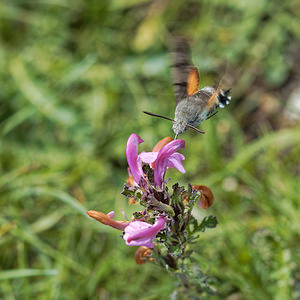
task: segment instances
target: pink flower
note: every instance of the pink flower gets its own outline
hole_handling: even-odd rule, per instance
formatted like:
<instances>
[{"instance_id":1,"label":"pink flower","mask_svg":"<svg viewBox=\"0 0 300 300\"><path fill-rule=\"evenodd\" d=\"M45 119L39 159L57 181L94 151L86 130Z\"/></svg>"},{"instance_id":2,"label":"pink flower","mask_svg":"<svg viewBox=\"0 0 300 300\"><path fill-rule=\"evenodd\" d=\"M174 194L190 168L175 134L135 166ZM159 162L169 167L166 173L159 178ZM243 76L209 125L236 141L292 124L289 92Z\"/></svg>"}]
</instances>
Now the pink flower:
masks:
<instances>
[{"instance_id":1,"label":"pink flower","mask_svg":"<svg viewBox=\"0 0 300 300\"><path fill-rule=\"evenodd\" d=\"M161 216L159 216L155 223L155 224L152 225L143 221L138 221L140 220L129 222L131 223L127 225L125 229L125 233L123 237L126 242L127 246L144 246L149 248L153 248L154 247L153 242L153 240L159 232L163 229L164 229L166 221L165 217Z\"/></svg>"},{"instance_id":2,"label":"pink flower","mask_svg":"<svg viewBox=\"0 0 300 300\"><path fill-rule=\"evenodd\" d=\"M160 186L162 185L163 179L167 168L177 168L180 172L185 173L185 170L183 166L181 161L184 160L184 156L182 154L175 152L179 149L185 147L185 140L173 140L169 137L165 138L158 143L154 148L152 152L143 152L138 155L138 145L144 141L136 134L131 134L129 138L127 143L126 154L129 167L132 175L136 184L144 186L146 182L142 167L142 162L149 164L154 170L154 179L155 185Z\"/></svg>"},{"instance_id":3,"label":"pink flower","mask_svg":"<svg viewBox=\"0 0 300 300\"><path fill-rule=\"evenodd\" d=\"M180 172L185 173L185 170L181 162L184 158L185 157L181 154L176 152L178 150L185 147L185 141L181 139L177 139L167 144L162 148L158 154L155 165L154 172L154 182L156 186L160 186L162 185L167 167L171 168L173 167L177 168Z\"/></svg>"}]
</instances>

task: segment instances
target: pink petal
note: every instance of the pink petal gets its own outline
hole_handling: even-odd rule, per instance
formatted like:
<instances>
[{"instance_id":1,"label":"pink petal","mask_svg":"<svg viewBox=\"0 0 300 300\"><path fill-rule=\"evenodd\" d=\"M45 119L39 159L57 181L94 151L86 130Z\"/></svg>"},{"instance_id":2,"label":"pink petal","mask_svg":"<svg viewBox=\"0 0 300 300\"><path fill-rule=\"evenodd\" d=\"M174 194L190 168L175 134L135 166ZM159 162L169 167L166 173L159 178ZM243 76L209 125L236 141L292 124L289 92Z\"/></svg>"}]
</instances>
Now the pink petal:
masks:
<instances>
[{"instance_id":1,"label":"pink petal","mask_svg":"<svg viewBox=\"0 0 300 300\"><path fill-rule=\"evenodd\" d=\"M184 173L186 172L183 166L181 161L185 159L185 158L182 154L178 153L173 153L168 160L168 164L167 167L170 168L175 168L182 173Z\"/></svg>"},{"instance_id":2,"label":"pink petal","mask_svg":"<svg viewBox=\"0 0 300 300\"><path fill-rule=\"evenodd\" d=\"M114 218L114 211L112 211L106 214L112 219Z\"/></svg>"},{"instance_id":3,"label":"pink petal","mask_svg":"<svg viewBox=\"0 0 300 300\"><path fill-rule=\"evenodd\" d=\"M158 152L143 152L139 154L140 159L141 157L142 162L149 164L153 163L156 159L158 155Z\"/></svg>"},{"instance_id":4,"label":"pink petal","mask_svg":"<svg viewBox=\"0 0 300 300\"><path fill-rule=\"evenodd\" d=\"M151 228L152 225L148 223L141 221L134 221L130 223L132 224L132 226L128 227L123 237L126 242L127 245L130 246L145 246L151 248L153 248L153 245L151 237L146 236L136 240L129 239L137 233L148 229Z\"/></svg>"},{"instance_id":5,"label":"pink petal","mask_svg":"<svg viewBox=\"0 0 300 300\"><path fill-rule=\"evenodd\" d=\"M140 180L144 180L143 176L142 163L141 159L138 156L138 146L139 144L145 142L136 134L131 134L128 140L126 150L126 155L131 174L132 174L134 179L137 184L140 184Z\"/></svg>"},{"instance_id":6,"label":"pink petal","mask_svg":"<svg viewBox=\"0 0 300 300\"><path fill-rule=\"evenodd\" d=\"M149 248L153 248L154 246L152 241L155 238L159 231L161 231L165 226L166 220L165 218L160 216L155 223L155 224L152 225L148 223L141 221L132 221L125 229L125 233L123 237L126 242L127 246L145 246Z\"/></svg>"},{"instance_id":7,"label":"pink petal","mask_svg":"<svg viewBox=\"0 0 300 300\"><path fill-rule=\"evenodd\" d=\"M164 146L160 151L158 155L157 159L155 163L154 176L154 182L156 186L161 186L163 181L166 170L170 156L172 155L178 150L185 147L185 141L181 139L177 139L172 141Z\"/></svg>"}]
</instances>

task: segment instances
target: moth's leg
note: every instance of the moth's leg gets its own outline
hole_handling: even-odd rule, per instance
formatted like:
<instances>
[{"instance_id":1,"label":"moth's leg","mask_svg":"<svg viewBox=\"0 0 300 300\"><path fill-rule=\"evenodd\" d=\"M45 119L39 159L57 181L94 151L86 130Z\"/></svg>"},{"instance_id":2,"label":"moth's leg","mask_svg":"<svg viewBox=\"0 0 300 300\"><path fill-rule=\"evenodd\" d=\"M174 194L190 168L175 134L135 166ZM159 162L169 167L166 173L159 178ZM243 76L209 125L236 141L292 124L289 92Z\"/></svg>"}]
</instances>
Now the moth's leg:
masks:
<instances>
[{"instance_id":1,"label":"moth's leg","mask_svg":"<svg viewBox=\"0 0 300 300\"><path fill-rule=\"evenodd\" d=\"M216 112L212 113L208 116L207 116L205 120L207 120L214 116L218 113L218 111L214 111Z\"/></svg>"}]
</instances>

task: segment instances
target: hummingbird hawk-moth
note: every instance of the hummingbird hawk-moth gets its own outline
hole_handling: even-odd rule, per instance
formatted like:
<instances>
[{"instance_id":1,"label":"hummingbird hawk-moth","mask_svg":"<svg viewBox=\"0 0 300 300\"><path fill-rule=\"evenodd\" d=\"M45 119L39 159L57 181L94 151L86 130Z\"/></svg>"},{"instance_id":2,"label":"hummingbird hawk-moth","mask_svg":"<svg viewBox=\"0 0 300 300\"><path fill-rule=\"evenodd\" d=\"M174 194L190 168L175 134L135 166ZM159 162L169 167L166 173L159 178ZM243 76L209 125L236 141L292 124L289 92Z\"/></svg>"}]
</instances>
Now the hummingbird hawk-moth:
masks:
<instances>
[{"instance_id":1,"label":"hummingbird hawk-moth","mask_svg":"<svg viewBox=\"0 0 300 300\"><path fill-rule=\"evenodd\" d=\"M208 119L217 113L217 108L220 107L222 108L230 102L231 98L229 95L230 89L224 90L219 87L205 87L199 90L199 73L196 67L191 64L189 45L185 39L181 37L176 37L175 39L173 51L173 59L174 63L172 67L172 74L176 104L176 107L174 120L163 116L143 111L149 115L166 119L174 122L172 127L176 139L179 134L181 134L190 128L203 134L204 132L195 127L199 125L199 124Z\"/></svg>"}]
</instances>

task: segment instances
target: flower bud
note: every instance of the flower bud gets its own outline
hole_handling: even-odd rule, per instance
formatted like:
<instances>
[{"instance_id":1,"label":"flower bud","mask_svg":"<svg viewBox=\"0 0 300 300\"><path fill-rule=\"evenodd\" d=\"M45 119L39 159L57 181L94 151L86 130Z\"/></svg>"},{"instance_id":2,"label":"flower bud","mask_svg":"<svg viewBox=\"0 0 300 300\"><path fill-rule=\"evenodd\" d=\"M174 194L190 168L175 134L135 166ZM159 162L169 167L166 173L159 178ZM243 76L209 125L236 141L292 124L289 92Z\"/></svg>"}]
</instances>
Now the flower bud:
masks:
<instances>
[{"instance_id":1,"label":"flower bud","mask_svg":"<svg viewBox=\"0 0 300 300\"><path fill-rule=\"evenodd\" d=\"M170 143L173 139L170 137L166 137L164 138L157 143L154 147L152 151L155 152L159 152L166 144ZM154 161L151 166L154 170L155 166L155 161Z\"/></svg>"},{"instance_id":2,"label":"flower bud","mask_svg":"<svg viewBox=\"0 0 300 300\"><path fill-rule=\"evenodd\" d=\"M157 143L154 147L152 151L154 152L158 152L167 144L173 140L171 137L166 137L164 138Z\"/></svg>"},{"instance_id":3,"label":"flower bud","mask_svg":"<svg viewBox=\"0 0 300 300\"><path fill-rule=\"evenodd\" d=\"M129 197L128 200L128 204L131 205L135 205L139 203L135 200L134 199L133 197Z\"/></svg>"},{"instance_id":4,"label":"flower bud","mask_svg":"<svg viewBox=\"0 0 300 300\"><path fill-rule=\"evenodd\" d=\"M126 180L126 184L131 187L133 187L135 183L134 180L133 176L130 174L128 178ZM134 205L138 203L133 197L129 197L128 200L129 198L128 203L129 205L134 204Z\"/></svg>"},{"instance_id":5,"label":"flower bud","mask_svg":"<svg viewBox=\"0 0 300 300\"><path fill-rule=\"evenodd\" d=\"M132 175L129 175L129 176L126 180L127 185L133 187L134 185L134 179Z\"/></svg>"},{"instance_id":6,"label":"flower bud","mask_svg":"<svg viewBox=\"0 0 300 300\"><path fill-rule=\"evenodd\" d=\"M89 210L87 213L89 216L95 219L105 225L107 225L119 230L123 230L122 231L128 226L130 222L126 221L117 221L113 220L114 214L114 212L109 212L111 213L105 214L105 213L92 210Z\"/></svg>"},{"instance_id":7,"label":"flower bud","mask_svg":"<svg viewBox=\"0 0 300 300\"><path fill-rule=\"evenodd\" d=\"M154 259L152 257L148 257L152 254L150 253L152 252L150 248L144 246L140 246L137 250L135 254L134 258L137 264L143 264L147 262L148 261L154 261Z\"/></svg>"},{"instance_id":8,"label":"flower bud","mask_svg":"<svg viewBox=\"0 0 300 300\"><path fill-rule=\"evenodd\" d=\"M192 187L194 190L201 191L201 196L198 202L198 204L202 209L206 209L212 205L214 200L214 197L212 191L207 187L203 185L192 185Z\"/></svg>"},{"instance_id":9,"label":"flower bud","mask_svg":"<svg viewBox=\"0 0 300 300\"><path fill-rule=\"evenodd\" d=\"M165 261L168 266L174 269L177 269L177 265L176 260L172 255L168 253L164 258Z\"/></svg>"}]
</instances>

